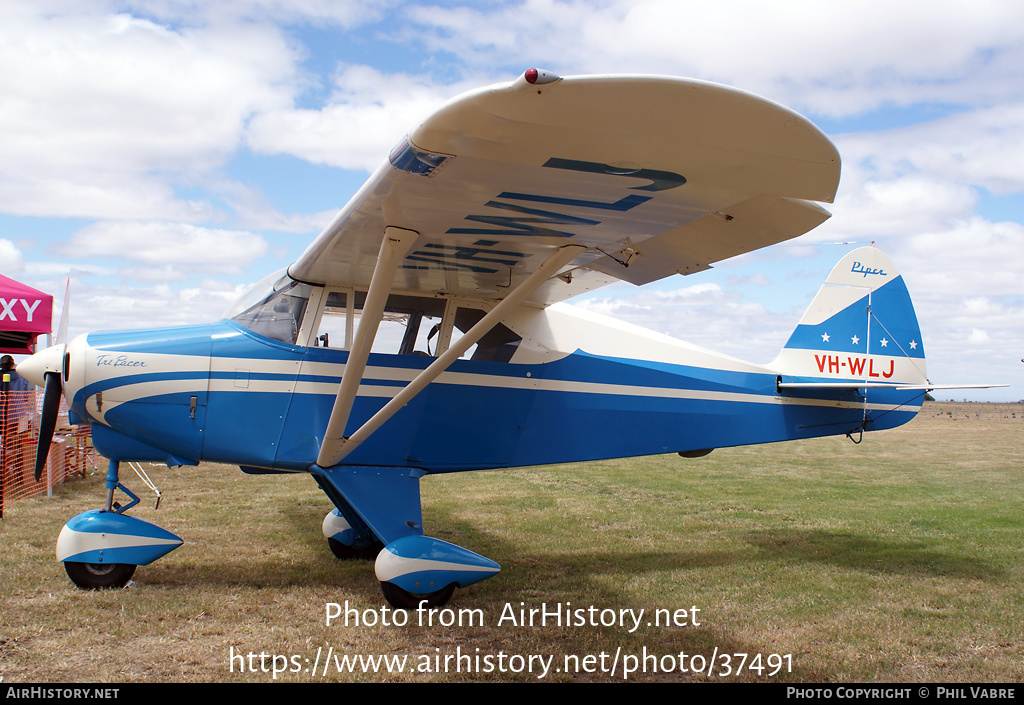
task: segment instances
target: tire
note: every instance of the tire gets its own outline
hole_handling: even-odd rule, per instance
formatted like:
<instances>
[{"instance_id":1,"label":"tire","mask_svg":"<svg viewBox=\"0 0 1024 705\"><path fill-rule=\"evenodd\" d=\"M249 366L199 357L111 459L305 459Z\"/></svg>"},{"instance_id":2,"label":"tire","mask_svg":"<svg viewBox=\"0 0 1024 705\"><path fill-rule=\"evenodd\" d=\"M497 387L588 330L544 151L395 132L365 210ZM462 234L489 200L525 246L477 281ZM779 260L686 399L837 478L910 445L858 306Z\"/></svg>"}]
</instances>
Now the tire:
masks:
<instances>
[{"instance_id":1,"label":"tire","mask_svg":"<svg viewBox=\"0 0 1024 705\"><path fill-rule=\"evenodd\" d=\"M79 588L86 589L119 588L124 587L131 579L137 566L130 564L98 564L64 561L65 569L69 577Z\"/></svg>"},{"instance_id":2,"label":"tire","mask_svg":"<svg viewBox=\"0 0 1024 705\"><path fill-rule=\"evenodd\" d=\"M447 603L453 594L456 584L452 583L437 591L423 595L414 594L407 591L390 582L381 582L380 586L383 595L389 604L396 609L411 610L419 609L422 602L426 602L424 609L430 609L440 607Z\"/></svg>"},{"instance_id":3,"label":"tire","mask_svg":"<svg viewBox=\"0 0 1024 705\"><path fill-rule=\"evenodd\" d=\"M336 558L344 560L375 560L377 556L384 547L383 543L379 541L373 541L366 545L361 547L350 546L342 543L332 538L328 538L327 541L332 552Z\"/></svg>"}]
</instances>

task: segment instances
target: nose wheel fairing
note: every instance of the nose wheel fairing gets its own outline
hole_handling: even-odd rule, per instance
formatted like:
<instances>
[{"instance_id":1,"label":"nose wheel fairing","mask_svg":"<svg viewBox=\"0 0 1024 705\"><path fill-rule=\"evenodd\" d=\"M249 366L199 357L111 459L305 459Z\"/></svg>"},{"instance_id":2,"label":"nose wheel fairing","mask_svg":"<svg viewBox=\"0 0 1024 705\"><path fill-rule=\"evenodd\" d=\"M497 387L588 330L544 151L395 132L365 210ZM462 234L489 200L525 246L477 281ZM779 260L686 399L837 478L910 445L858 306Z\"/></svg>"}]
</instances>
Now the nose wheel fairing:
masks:
<instances>
[{"instance_id":1,"label":"nose wheel fairing","mask_svg":"<svg viewBox=\"0 0 1024 705\"><path fill-rule=\"evenodd\" d=\"M157 525L124 513L139 503L139 498L119 482L119 462L111 459L106 480L107 497L104 509L86 511L72 518L62 529L56 545L56 558L65 564L67 573L75 584L84 589L123 587L130 579L138 565L147 565L168 554L183 543L183 539ZM114 492L119 489L132 500L123 507L114 501Z\"/></svg>"},{"instance_id":2,"label":"nose wheel fairing","mask_svg":"<svg viewBox=\"0 0 1024 705\"><path fill-rule=\"evenodd\" d=\"M90 510L73 517L62 529L56 545L56 556L59 561L101 565L110 564L147 565L168 554L183 543L183 539L156 525L141 519L112 511L100 510Z\"/></svg>"}]
</instances>

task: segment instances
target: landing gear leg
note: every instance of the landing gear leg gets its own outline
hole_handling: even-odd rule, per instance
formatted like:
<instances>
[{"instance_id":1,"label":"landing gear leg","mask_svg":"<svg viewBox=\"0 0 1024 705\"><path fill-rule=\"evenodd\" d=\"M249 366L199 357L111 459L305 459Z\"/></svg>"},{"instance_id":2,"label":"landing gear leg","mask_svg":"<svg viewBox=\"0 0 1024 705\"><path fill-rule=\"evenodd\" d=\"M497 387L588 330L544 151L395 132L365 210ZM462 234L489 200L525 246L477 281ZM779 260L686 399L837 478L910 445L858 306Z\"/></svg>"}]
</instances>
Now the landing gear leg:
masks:
<instances>
[{"instance_id":1,"label":"landing gear leg","mask_svg":"<svg viewBox=\"0 0 1024 705\"><path fill-rule=\"evenodd\" d=\"M64 561L65 569L68 576L76 586L83 589L122 588L129 582L136 569L137 565L121 563L92 563ZM108 473L106 479L106 493L105 512L124 511L138 503L139 499L129 492L134 501L124 508L114 506L114 492L119 486L119 461L111 460L108 465Z\"/></svg>"},{"instance_id":2,"label":"landing gear leg","mask_svg":"<svg viewBox=\"0 0 1024 705\"><path fill-rule=\"evenodd\" d=\"M66 572L75 585L84 589L117 588L125 586L131 579L138 565L148 565L183 544L181 538L153 524L123 513L140 502L139 498L121 484L118 477L119 462L111 460L106 480L107 495L104 509L84 512L69 520L58 537L56 549L57 559L64 562ZM115 489L121 489L131 500L125 507L113 501Z\"/></svg>"}]
</instances>

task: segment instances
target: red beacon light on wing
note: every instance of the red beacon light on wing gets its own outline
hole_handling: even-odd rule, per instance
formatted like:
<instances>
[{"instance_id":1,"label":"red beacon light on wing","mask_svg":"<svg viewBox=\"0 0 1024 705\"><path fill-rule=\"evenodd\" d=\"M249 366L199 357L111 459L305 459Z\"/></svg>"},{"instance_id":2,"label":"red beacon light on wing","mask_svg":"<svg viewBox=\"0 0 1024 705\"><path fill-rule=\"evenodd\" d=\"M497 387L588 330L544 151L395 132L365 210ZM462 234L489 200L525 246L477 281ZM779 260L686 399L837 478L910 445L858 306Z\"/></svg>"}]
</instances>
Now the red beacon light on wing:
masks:
<instances>
[{"instance_id":1,"label":"red beacon light on wing","mask_svg":"<svg viewBox=\"0 0 1024 705\"><path fill-rule=\"evenodd\" d=\"M550 71L536 68L530 68L525 71L516 82L515 88L519 90L552 83L561 80L561 77Z\"/></svg>"}]
</instances>

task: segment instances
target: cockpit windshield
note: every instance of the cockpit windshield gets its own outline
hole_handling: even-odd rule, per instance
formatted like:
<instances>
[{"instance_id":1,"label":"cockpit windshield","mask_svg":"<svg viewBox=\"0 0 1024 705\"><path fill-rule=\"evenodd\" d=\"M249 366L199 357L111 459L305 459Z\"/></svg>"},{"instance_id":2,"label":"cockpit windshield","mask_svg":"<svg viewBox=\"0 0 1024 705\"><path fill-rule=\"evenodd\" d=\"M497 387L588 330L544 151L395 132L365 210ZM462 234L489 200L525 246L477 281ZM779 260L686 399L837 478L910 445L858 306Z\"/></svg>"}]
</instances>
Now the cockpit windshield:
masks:
<instances>
[{"instance_id":1,"label":"cockpit windshield","mask_svg":"<svg viewBox=\"0 0 1024 705\"><path fill-rule=\"evenodd\" d=\"M296 343L300 326L312 289L310 285L297 282L290 277L282 270L271 275L255 285L238 299L226 313L225 317L237 322L258 335L290 344Z\"/></svg>"}]
</instances>

